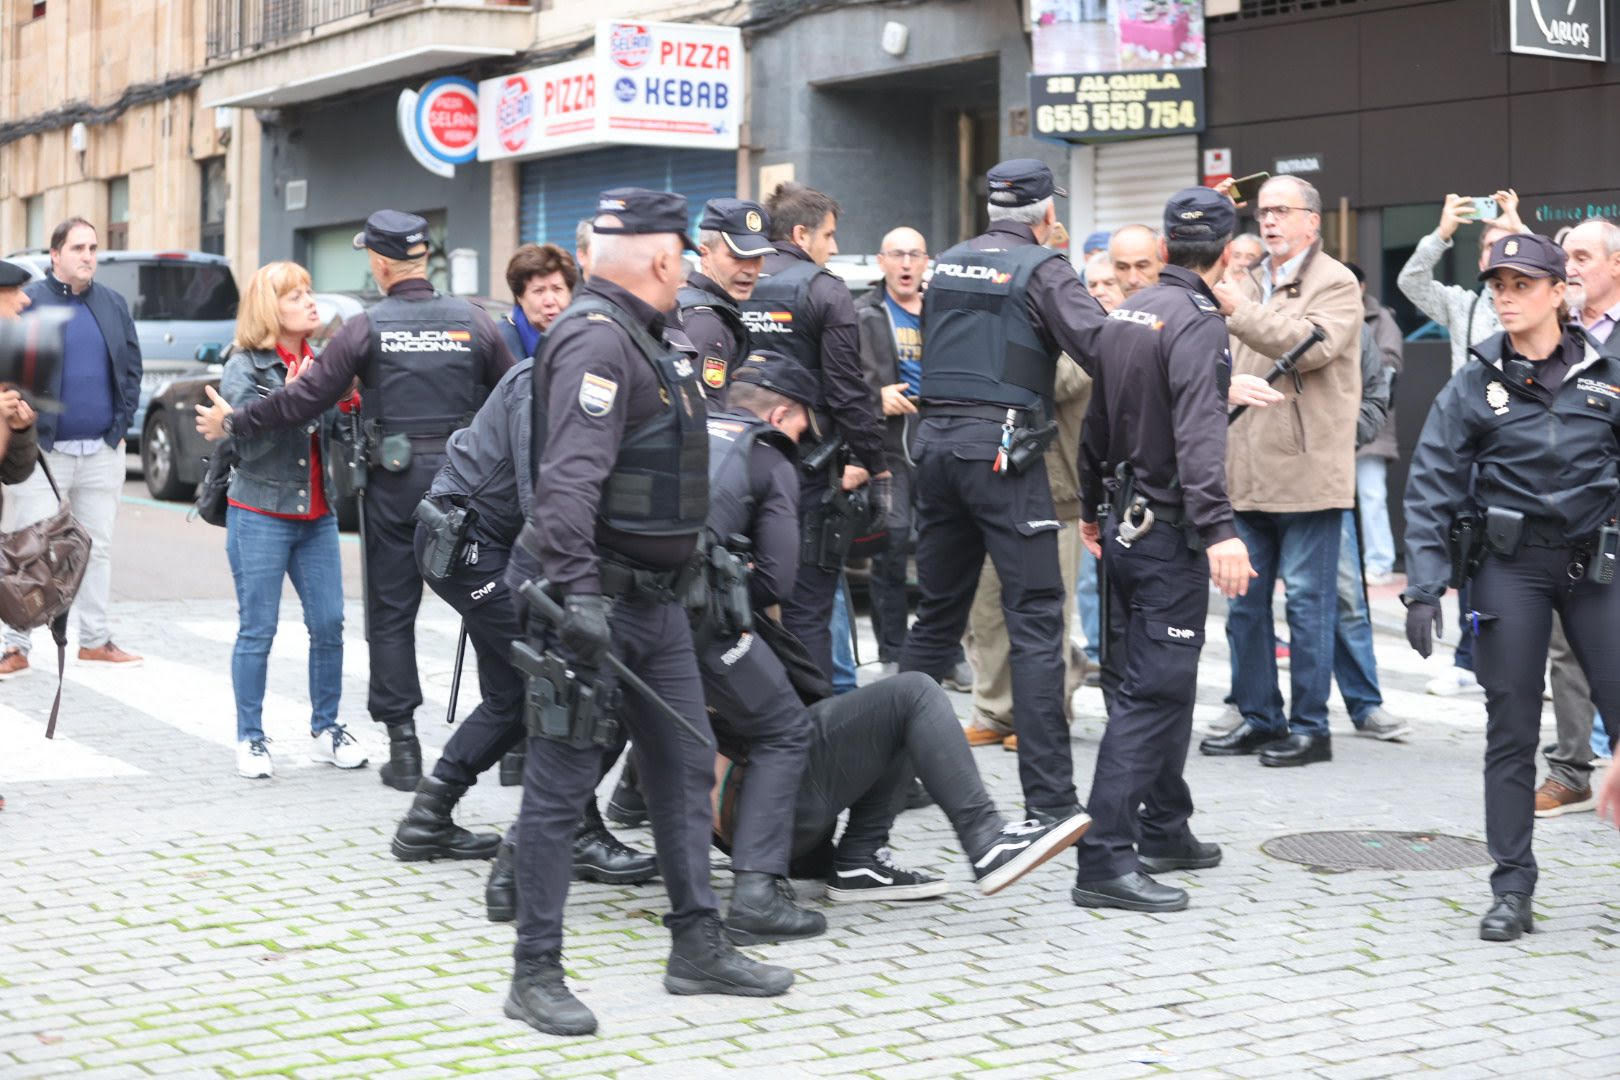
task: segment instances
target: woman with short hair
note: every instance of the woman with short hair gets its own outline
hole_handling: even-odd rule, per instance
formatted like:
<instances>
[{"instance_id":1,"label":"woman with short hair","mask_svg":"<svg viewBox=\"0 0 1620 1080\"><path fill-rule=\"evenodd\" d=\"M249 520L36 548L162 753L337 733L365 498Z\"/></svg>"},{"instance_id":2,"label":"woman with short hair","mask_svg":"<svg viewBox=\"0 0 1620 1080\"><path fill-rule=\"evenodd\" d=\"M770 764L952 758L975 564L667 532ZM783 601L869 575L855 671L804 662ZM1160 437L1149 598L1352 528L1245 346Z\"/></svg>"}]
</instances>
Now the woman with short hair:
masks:
<instances>
[{"instance_id":1,"label":"woman with short hair","mask_svg":"<svg viewBox=\"0 0 1620 1080\"><path fill-rule=\"evenodd\" d=\"M569 304L580 275L574 258L556 244L530 244L520 247L513 255L506 270L506 281L515 301L512 310L496 322L513 357L520 359L538 356L540 343L552 322Z\"/></svg>"}]
</instances>

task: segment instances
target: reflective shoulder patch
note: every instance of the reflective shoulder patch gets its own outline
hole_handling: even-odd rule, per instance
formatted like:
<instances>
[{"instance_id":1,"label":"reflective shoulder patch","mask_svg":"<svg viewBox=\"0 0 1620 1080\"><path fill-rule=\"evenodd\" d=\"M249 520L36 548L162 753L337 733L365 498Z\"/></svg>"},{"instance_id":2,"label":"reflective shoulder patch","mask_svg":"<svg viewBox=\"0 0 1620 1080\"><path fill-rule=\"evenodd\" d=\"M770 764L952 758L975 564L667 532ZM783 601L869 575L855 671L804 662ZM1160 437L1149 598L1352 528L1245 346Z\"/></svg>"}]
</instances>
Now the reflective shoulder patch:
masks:
<instances>
[{"instance_id":1,"label":"reflective shoulder patch","mask_svg":"<svg viewBox=\"0 0 1620 1080\"><path fill-rule=\"evenodd\" d=\"M1218 314L1220 310L1218 305L1213 302L1207 297L1199 293L1190 293L1194 304L1203 312L1214 314Z\"/></svg>"},{"instance_id":2,"label":"reflective shoulder patch","mask_svg":"<svg viewBox=\"0 0 1620 1080\"><path fill-rule=\"evenodd\" d=\"M586 314L586 320L594 322L613 322L612 318L605 313L592 311Z\"/></svg>"},{"instance_id":3,"label":"reflective shoulder patch","mask_svg":"<svg viewBox=\"0 0 1620 1080\"><path fill-rule=\"evenodd\" d=\"M594 418L605 416L613 407L618 390L618 382L589 373L583 375L578 394L579 405L585 414Z\"/></svg>"},{"instance_id":4,"label":"reflective shoulder patch","mask_svg":"<svg viewBox=\"0 0 1620 1080\"><path fill-rule=\"evenodd\" d=\"M1155 331L1161 330L1164 324L1162 319L1151 312L1121 308L1117 308L1109 314L1107 318L1121 321L1134 323Z\"/></svg>"}]
</instances>

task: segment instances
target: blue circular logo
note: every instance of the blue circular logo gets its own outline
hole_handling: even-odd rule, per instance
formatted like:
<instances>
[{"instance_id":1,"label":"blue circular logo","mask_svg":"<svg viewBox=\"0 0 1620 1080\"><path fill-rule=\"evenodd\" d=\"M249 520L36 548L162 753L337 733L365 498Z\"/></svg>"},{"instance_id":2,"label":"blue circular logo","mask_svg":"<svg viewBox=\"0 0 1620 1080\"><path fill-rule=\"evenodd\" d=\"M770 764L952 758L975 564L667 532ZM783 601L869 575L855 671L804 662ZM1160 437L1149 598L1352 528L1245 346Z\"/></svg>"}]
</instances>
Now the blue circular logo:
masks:
<instances>
[{"instance_id":1,"label":"blue circular logo","mask_svg":"<svg viewBox=\"0 0 1620 1080\"><path fill-rule=\"evenodd\" d=\"M614 82L614 94L621 103L630 103L636 98L636 88L633 79L626 77L621 77Z\"/></svg>"}]
</instances>

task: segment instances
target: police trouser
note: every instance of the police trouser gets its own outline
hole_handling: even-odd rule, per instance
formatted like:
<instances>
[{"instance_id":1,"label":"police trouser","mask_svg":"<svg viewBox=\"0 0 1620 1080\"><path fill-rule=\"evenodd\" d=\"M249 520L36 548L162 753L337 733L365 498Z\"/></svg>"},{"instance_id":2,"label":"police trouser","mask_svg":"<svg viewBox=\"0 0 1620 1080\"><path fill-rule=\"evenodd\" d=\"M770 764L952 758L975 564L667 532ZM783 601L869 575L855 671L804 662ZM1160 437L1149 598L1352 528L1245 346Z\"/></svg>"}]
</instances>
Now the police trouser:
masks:
<instances>
[{"instance_id":1,"label":"police trouser","mask_svg":"<svg viewBox=\"0 0 1620 1080\"><path fill-rule=\"evenodd\" d=\"M365 548L367 591L364 601L369 622L369 682L368 709L373 719L389 726L413 720L415 711L423 702L416 660L415 624L424 584L416 559L414 511L445 458L442 454L416 454L403 472L392 473L379 468L370 469L365 497Z\"/></svg>"},{"instance_id":2,"label":"police trouser","mask_svg":"<svg viewBox=\"0 0 1620 1080\"><path fill-rule=\"evenodd\" d=\"M716 732L746 745L747 779L739 795L731 851L732 870L787 875L793 823L793 807L804 768L809 737L809 716L778 658L759 637L749 634L708 644L698 657L708 706L716 712Z\"/></svg>"},{"instance_id":3,"label":"police trouser","mask_svg":"<svg viewBox=\"0 0 1620 1080\"><path fill-rule=\"evenodd\" d=\"M917 566L922 598L899 666L902 671L919 670L939 679L950 672L969 614L984 557L988 553L1002 582L1004 614L1008 633L1019 772L1027 808L1033 812L1060 813L1078 804L1063 703L1064 662L1063 589L1054 509L1043 459L1020 474L991 472L1001 428L992 422L954 418L925 418L915 445L918 528Z\"/></svg>"},{"instance_id":4,"label":"police trouser","mask_svg":"<svg viewBox=\"0 0 1620 1080\"><path fill-rule=\"evenodd\" d=\"M712 828L710 793L714 776L714 752L663 717L628 688L624 688L620 718L633 742L632 752L651 820L658 864L672 908L664 925L678 928L716 912L716 899L709 882L709 850ZM582 809L598 783L603 761L602 747L578 748L554 739L530 735L527 740L523 793L516 853L518 894L516 959L535 958L561 946L563 910L572 874L572 842ZM708 731L703 691L686 613L674 603L621 599L615 603L610 622L615 653L671 706L701 731Z\"/></svg>"},{"instance_id":5,"label":"police trouser","mask_svg":"<svg viewBox=\"0 0 1620 1080\"><path fill-rule=\"evenodd\" d=\"M791 594L781 601L781 623L802 643L825 677L831 680L833 676L831 625L835 596L840 586L841 566L829 570L808 561L800 561ZM828 489L827 478L824 473L802 478L800 496L801 521L805 508L819 505Z\"/></svg>"},{"instance_id":6,"label":"police trouser","mask_svg":"<svg viewBox=\"0 0 1620 1080\"><path fill-rule=\"evenodd\" d=\"M1199 660L1207 615L1209 574L1205 555L1189 549L1185 533L1178 527L1160 522L1126 548L1117 541L1118 517L1109 520L1102 537L1102 556L1109 589L1108 659L1100 675L1110 708L1086 805L1094 823L1077 845L1079 882L1092 882L1123 876L1138 870L1136 844L1146 855L1184 849L1192 839L1187 823L1194 808L1183 773L1191 732Z\"/></svg>"},{"instance_id":7,"label":"police trouser","mask_svg":"<svg viewBox=\"0 0 1620 1080\"><path fill-rule=\"evenodd\" d=\"M525 682L511 662L510 643L524 634L519 605L503 578L510 553L505 547L470 543L465 554L453 564L449 575L444 581L426 581L431 589L462 616L475 653L482 701L450 736L433 771L434 777L447 783L468 786L525 738L523 719ZM428 541L428 527L418 522L415 534L415 550L419 561Z\"/></svg>"},{"instance_id":8,"label":"police trouser","mask_svg":"<svg viewBox=\"0 0 1620 1080\"><path fill-rule=\"evenodd\" d=\"M1485 689L1488 715L1484 777L1487 844L1496 867L1491 876L1493 894L1533 894L1538 871L1532 850L1536 750L1541 728L1543 678L1554 610L1560 616L1569 644L1589 680L1593 698L1612 740L1620 726L1620 586L1570 580L1571 549L1523 545L1511 560L1488 555L1471 582L1470 602L1478 617L1475 672Z\"/></svg>"}]
</instances>

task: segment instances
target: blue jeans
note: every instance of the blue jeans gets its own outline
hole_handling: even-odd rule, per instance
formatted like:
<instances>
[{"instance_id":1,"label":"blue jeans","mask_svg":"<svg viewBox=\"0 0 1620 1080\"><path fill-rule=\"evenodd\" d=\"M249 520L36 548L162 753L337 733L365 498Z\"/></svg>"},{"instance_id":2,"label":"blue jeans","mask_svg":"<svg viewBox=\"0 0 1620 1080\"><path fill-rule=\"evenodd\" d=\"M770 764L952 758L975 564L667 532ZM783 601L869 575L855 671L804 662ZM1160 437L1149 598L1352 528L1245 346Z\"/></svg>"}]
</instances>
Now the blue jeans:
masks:
<instances>
[{"instance_id":1,"label":"blue jeans","mask_svg":"<svg viewBox=\"0 0 1620 1080\"><path fill-rule=\"evenodd\" d=\"M1251 581L1247 594L1230 602L1227 631L1235 668L1234 697L1239 710L1259 729L1281 736L1289 733L1319 736L1329 735L1327 704L1332 682L1336 618L1338 552L1343 510L1328 510L1302 513L1243 512L1236 515L1235 524L1257 576ZM1278 680L1271 604L1279 575L1284 582L1291 654L1290 711L1285 715Z\"/></svg>"},{"instance_id":2,"label":"blue jeans","mask_svg":"<svg viewBox=\"0 0 1620 1080\"><path fill-rule=\"evenodd\" d=\"M1343 511L1337 579L1337 619L1334 649L1334 674L1346 707L1356 728L1361 728L1369 714L1382 705L1369 613L1366 607L1352 511Z\"/></svg>"},{"instance_id":3,"label":"blue jeans","mask_svg":"<svg viewBox=\"0 0 1620 1080\"><path fill-rule=\"evenodd\" d=\"M1365 568L1370 573L1389 574L1394 570L1395 552L1387 505L1387 460L1379 457L1369 457L1356 460L1356 480L1362 526L1362 536L1366 547Z\"/></svg>"},{"instance_id":4,"label":"blue jeans","mask_svg":"<svg viewBox=\"0 0 1620 1080\"><path fill-rule=\"evenodd\" d=\"M1076 598L1082 632L1085 638L1084 653L1093 666L1099 662L1100 634L1100 607L1098 594L1099 582L1097 561L1082 544L1076 581Z\"/></svg>"},{"instance_id":5,"label":"blue jeans","mask_svg":"<svg viewBox=\"0 0 1620 1080\"><path fill-rule=\"evenodd\" d=\"M308 673L312 735L335 726L341 692L343 644L343 603L340 553L336 520L332 513L310 522L286 520L231 506L227 515L227 552L234 579L239 609L239 629L233 652L231 670L236 702L238 740L262 736L262 706L265 693L269 652L277 629L284 578L290 578L300 598L310 638Z\"/></svg>"},{"instance_id":6,"label":"blue jeans","mask_svg":"<svg viewBox=\"0 0 1620 1080\"><path fill-rule=\"evenodd\" d=\"M830 627L832 643L833 674L832 683L835 694L847 693L857 688L857 678L851 639L852 621L845 599L842 576L834 593L833 612Z\"/></svg>"}]
</instances>

